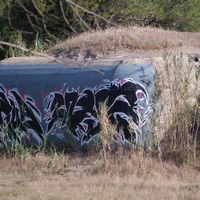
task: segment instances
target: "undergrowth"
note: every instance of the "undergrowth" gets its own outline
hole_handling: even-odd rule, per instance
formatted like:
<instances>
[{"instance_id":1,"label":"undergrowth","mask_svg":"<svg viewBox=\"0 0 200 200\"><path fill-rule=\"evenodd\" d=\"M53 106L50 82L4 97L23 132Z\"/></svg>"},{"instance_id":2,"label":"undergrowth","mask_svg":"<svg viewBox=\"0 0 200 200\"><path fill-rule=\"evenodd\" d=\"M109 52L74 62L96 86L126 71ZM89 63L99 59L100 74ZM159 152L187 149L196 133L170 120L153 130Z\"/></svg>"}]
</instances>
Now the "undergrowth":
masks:
<instances>
[{"instance_id":1,"label":"undergrowth","mask_svg":"<svg viewBox=\"0 0 200 200\"><path fill-rule=\"evenodd\" d=\"M158 73L157 88L160 92L159 102L161 110L160 111L161 115L158 119L157 130L157 134L159 134L163 137L160 144L162 149L163 159L171 159L175 161L179 164L184 163L189 163L198 161L198 154L199 144L198 140L199 136L199 118L200 114L199 103L199 80L200 70L195 66L193 61L191 57L184 58L182 52L178 52L177 56L165 50L163 56L164 66L158 66L163 70L158 70L157 73Z\"/></svg>"}]
</instances>

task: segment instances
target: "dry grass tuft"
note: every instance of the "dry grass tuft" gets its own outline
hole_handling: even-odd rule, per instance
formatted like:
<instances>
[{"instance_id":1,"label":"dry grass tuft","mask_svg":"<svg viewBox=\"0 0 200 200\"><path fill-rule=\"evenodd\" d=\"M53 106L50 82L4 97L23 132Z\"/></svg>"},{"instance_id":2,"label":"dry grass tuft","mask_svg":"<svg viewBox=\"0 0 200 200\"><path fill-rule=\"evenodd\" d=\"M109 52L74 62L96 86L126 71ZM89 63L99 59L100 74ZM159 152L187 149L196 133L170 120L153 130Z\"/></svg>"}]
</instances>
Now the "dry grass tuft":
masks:
<instances>
[{"instance_id":1,"label":"dry grass tuft","mask_svg":"<svg viewBox=\"0 0 200 200\"><path fill-rule=\"evenodd\" d=\"M163 60L158 62L160 63L155 66L157 73L157 77L158 79L156 83L159 97L160 114L157 121L156 129L156 133L160 138L160 144L162 149L163 159L174 160L177 165L181 164L185 162L198 162L199 164L200 153L199 149L200 145L199 140L199 122L200 116L199 97L200 91L199 86L200 82L199 69L194 63L191 57L183 57L182 51L175 54L170 53L172 52L165 51L163 54Z\"/></svg>"},{"instance_id":2,"label":"dry grass tuft","mask_svg":"<svg viewBox=\"0 0 200 200\"><path fill-rule=\"evenodd\" d=\"M67 57L72 58L78 58L79 56L85 58L95 58L104 55L112 54L120 52L132 52L138 50L145 50L143 51L152 50L162 50L165 45L167 44L169 48L177 47L180 43L186 47L190 46L200 48L200 33L194 33L180 32L165 30L159 28L141 27L132 26L128 27L124 27L110 28L105 30L99 31L87 32L80 35L67 40L55 46L48 51L48 53L57 57L63 58Z\"/></svg>"}]
</instances>

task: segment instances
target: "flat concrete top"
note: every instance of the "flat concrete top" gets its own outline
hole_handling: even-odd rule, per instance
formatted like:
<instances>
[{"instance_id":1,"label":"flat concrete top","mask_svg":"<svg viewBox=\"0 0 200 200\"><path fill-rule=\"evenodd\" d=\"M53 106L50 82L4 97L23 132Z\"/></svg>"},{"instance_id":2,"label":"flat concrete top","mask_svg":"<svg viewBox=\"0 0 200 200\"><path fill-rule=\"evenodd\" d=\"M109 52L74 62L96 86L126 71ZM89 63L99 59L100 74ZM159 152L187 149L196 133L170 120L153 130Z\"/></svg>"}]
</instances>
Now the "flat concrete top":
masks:
<instances>
[{"instance_id":1,"label":"flat concrete top","mask_svg":"<svg viewBox=\"0 0 200 200\"><path fill-rule=\"evenodd\" d=\"M128 62L136 64L143 63L153 63L153 62L161 60L164 52L164 50L157 50L149 51L137 50L131 53L123 52L116 54L111 55L103 56L93 59L84 59L80 57L78 59L62 58L57 58L49 56L46 54L44 54L44 57L31 56L27 57L14 57L3 60L0 61L0 67L3 65L35 65L56 64L56 63L63 64L69 66L83 66L87 67L100 66L114 66L118 65L123 62ZM192 56L193 57L198 57L200 61L200 49L198 48L175 48L173 49L168 49L167 51L172 53L176 55L177 54L181 52L182 52L184 57Z\"/></svg>"}]
</instances>

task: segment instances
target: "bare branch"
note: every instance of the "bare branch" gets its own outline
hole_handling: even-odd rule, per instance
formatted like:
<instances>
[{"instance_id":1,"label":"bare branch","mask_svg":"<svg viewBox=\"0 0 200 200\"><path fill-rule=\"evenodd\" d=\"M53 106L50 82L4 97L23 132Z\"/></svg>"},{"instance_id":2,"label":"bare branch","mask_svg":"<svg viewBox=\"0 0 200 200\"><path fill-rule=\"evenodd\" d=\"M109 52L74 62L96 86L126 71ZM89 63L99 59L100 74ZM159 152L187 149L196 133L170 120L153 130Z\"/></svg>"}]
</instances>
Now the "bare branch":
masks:
<instances>
[{"instance_id":1,"label":"bare branch","mask_svg":"<svg viewBox=\"0 0 200 200\"><path fill-rule=\"evenodd\" d=\"M38 26L34 24L33 23L31 19L31 17L27 12L26 14L27 18L32 28L36 33L38 28L40 30L42 29Z\"/></svg>"},{"instance_id":2,"label":"bare branch","mask_svg":"<svg viewBox=\"0 0 200 200\"><path fill-rule=\"evenodd\" d=\"M55 58L49 56L43 53L41 53L34 51L30 49L27 49L23 47L13 44L8 42L0 41L0 44L3 45L9 46L17 49L21 50L30 54L36 55L41 57L45 57L52 60L55 60Z\"/></svg>"},{"instance_id":3,"label":"bare branch","mask_svg":"<svg viewBox=\"0 0 200 200\"><path fill-rule=\"evenodd\" d=\"M21 50L30 54L32 54L38 56L47 58L55 62L63 64L68 64L60 59L55 58L47 55L46 54L37 52L30 49L27 49L23 47L10 43L6 42L0 40L0 48L1 47L2 47L1 45L5 45L8 46ZM90 66L86 66L88 65L88 62L83 65L83 66L91 69L101 74L103 74L105 73L99 70L94 67Z\"/></svg>"},{"instance_id":4,"label":"bare branch","mask_svg":"<svg viewBox=\"0 0 200 200\"><path fill-rule=\"evenodd\" d=\"M99 31L100 29L101 31L101 28L99 24L98 18L95 16L94 17L94 22L96 25Z\"/></svg>"},{"instance_id":5,"label":"bare branch","mask_svg":"<svg viewBox=\"0 0 200 200\"><path fill-rule=\"evenodd\" d=\"M71 7L75 14L76 14L76 16L79 18L82 23L81 23L82 28L84 29L85 32L86 30L85 27L87 28L88 30L91 30L91 29L85 21L82 19L82 17L79 15L78 11L76 10L77 9L72 6L72 5L69 6ZM84 25L83 27L82 24ZM85 27L84 27L85 26Z\"/></svg>"},{"instance_id":6,"label":"bare branch","mask_svg":"<svg viewBox=\"0 0 200 200\"><path fill-rule=\"evenodd\" d=\"M35 8L42 18L44 18L44 16L42 12L40 12L40 11L35 1L36 0L32 0L32 2Z\"/></svg>"},{"instance_id":7,"label":"bare branch","mask_svg":"<svg viewBox=\"0 0 200 200\"><path fill-rule=\"evenodd\" d=\"M13 27L10 15L10 8L9 6L7 18L10 26L13 30L17 30Z\"/></svg>"},{"instance_id":8,"label":"bare branch","mask_svg":"<svg viewBox=\"0 0 200 200\"><path fill-rule=\"evenodd\" d=\"M43 19L43 25L44 29L48 35L56 41L58 40L55 36L48 31L47 26L45 22L45 19Z\"/></svg>"},{"instance_id":9,"label":"bare branch","mask_svg":"<svg viewBox=\"0 0 200 200\"><path fill-rule=\"evenodd\" d=\"M32 12L25 7L19 0L16 0L21 7L28 13L32 16L36 18L38 20L43 21L43 17L42 19L40 18Z\"/></svg>"},{"instance_id":10,"label":"bare branch","mask_svg":"<svg viewBox=\"0 0 200 200\"><path fill-rule=\"evenodd\" d=\"M26 34L31 34L32 36L33 32L25 31L20 30L14 27L12 23L12 20L10 12L10 5L11 4L7 3L8 9L7 17L6 18L8 21L10 28L14 30L15 31Z\"/></svg>"},{"instance_id":11,"label":"bare branch","mask_svg":"<svg viewBox=\"0 0 200 200\"><path fill-rule=\"evenodd\" d=\"M41 17L44 18L45 16L39 9L36 2L34 1L36 0L32 0L32 2L35 8ZM59 17L53 14L49 14L49 16L51 16L57 19L58 21L59 19Z\"/></svg>"},{"instance_id":12,"label":"bare branch","mask_svg":"<svg viewBox=\"0 0 200 200\"><path fill-rule=\"evenodd\" d=\"M108 24L112 24L110 25L116 26L116 24L112 23L103 17L91 11L90 11L79 5L70 0L65 0L66 2L72 5L73 5L78 8L96 17L101 19L107 23Z\"/></svg>"},{"instance_id":13,"label":"bare branch","mask_svg":"<svg viewBox=\"0 0 200 200\"><path fill-rule=\"evenodd\" d=\"M66 23L69 27L74 33L78 34L76 30L71 26L67 18L66 17L63 7L63 5L62 0L60 0L60 7L62 14L63 17Z\"/></svg>"},{"instance_id":14,"label":"bare branch","mask_svg":"<svg viewBox=\"0 0 200 200\"><path fill-rule=\"evenodd\" d=\"M51 16L58 20L60 19L60 17L53 14L48 14L48 16Z\"/></svg>"},{"instance_id":15,"label":"bare branch","mask_svg":"<svg viewBox=\"0 0 200 200\"><path fill-rule=\"evenodd\" d=\"M3 50L4 50L3 46L1 45L0 44L0 49Z\"/></svg>"}]
</instances>

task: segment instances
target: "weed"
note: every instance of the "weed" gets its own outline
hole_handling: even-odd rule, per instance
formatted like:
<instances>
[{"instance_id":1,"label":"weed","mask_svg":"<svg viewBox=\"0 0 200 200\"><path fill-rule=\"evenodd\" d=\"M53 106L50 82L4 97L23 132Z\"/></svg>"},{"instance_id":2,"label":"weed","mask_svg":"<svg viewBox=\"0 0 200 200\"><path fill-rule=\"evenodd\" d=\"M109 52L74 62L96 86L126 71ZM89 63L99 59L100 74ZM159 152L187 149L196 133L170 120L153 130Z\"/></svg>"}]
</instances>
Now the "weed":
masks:
<instances>
[{"instance_id":1,"label":"weed","mask_svg":"<svg viewBox=\"0 0 200 200\"><path fill-rule=\"evenodd\" d=\"M180 152L183 158L181 162L189 162L196 159L196 151L198 130L199 124L198 120L199 116L198 96L199 92L199 77L197 77L197 73L196 69L193 64L192 60L189 58L186 60L183 56L182 52L179 52L178 55L174 55L166 51L165 49L163 57L164 62L163 65L162 70L159 70L159 81L157 86L161 92L160 99L161 115L157 127L157 131L163 135L162 145L163 153L170 152ZM194 120L196 125L194 127Z\"/></svg>"},{"instance_id":2,"label":"weed","mask_svg":"<svg viewBox=\"0 0 200 200\"><path fill-rule=\"evenodd\" d=\"M45 43L39 34L38 32L36 35L36 36L34 45L35 51L39 52L43 52L45 48Z\"/></svg>"},{"instance_id":3,"label":"weed","mask_svg":"<svg viewBox=\"0 0 200 200\"><path fill-rule=\"evenodd\" d=\"M110 123L109 118L107 111L107 106L105 104L101 104L99 109L98 118L100 122L100 131L99 135L100 141L102 145L101 153L103 161L103 163L106 163L107 161L107 154L110 153L111 153L113 144L114 135L116 131L116 126Z\"/></svg>"}]
</instances>

